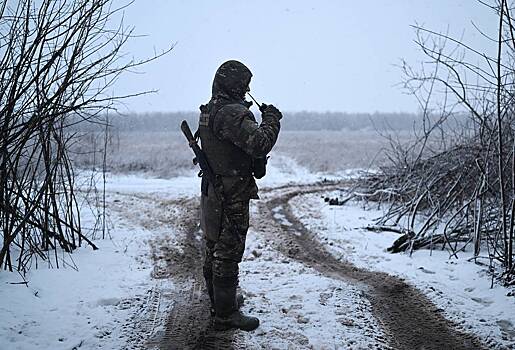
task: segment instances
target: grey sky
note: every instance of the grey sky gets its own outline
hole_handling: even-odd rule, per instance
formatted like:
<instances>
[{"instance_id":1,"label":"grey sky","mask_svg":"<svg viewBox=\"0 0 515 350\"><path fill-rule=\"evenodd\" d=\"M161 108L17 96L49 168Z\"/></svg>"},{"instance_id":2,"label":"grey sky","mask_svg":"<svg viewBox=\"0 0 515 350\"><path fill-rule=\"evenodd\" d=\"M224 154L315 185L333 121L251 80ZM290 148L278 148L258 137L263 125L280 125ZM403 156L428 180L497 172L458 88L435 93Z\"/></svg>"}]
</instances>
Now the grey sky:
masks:
<instances>
[{"instance_id":1,"label":"grey sky","mask_svg":"<svg viewBox=\"0 0 515 350\"><path fill-rule=\"evenodd\" d=\"M166 56L140 69L141 74L128 74L116 83L115 92L119 94L158 88L159 93L126 101L126 110L141 112L146 111L164 111L195 110L210 97L212 79L218 66L227 59L238 59L247 65L254 74L251 84L253 95L262 102L273 103L283 110L292 111L306 110L323 111L371 112L378 111L392 112L403 111L413 112L417 110L415 99L404 94L396 84L400 82L400 70L395 66L401 57L415 63L422 59L413 41L415 35L410 25L417 22L436 31L446 31L459 36L465 30L465 38L487 52L493 48L473 28L471 21L490 33L495 32L495 21L485 8L473 0L400 0L344 1L328 0L314 1L294 0L236 1L136 0L125 12L125 24L135 26L135 33L147 35L133 40L125 47L125 53L138 58L143 58L177 41L175 49Z\"/></svg>"}]
</instances>

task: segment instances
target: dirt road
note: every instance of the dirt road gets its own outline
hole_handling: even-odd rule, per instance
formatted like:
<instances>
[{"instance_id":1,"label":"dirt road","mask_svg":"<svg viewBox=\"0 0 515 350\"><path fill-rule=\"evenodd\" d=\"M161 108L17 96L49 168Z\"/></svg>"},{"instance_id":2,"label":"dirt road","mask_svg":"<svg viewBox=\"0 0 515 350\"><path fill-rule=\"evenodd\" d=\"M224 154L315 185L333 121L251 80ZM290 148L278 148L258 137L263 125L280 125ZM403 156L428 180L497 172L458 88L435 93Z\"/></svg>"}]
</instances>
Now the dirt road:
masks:
<instances>
[{"instance_id":1,"label":"dirt road","mask_svg":"<svg viewBox=\"0 0 515 350\"><path fill-rule=\"evenodd\" d=\"M384 273L360 269L348 262L338 260L326 250L322 244L318 242L315 235L304 227L300 221L292 214L288 203L293 197L309 193L330 190L333 185L307 187L292 187L271 191L266 194L266 200L260 205L261 225L260 229L266 234L274 237L275 247L291 258L297 260L329 277L349 281L358 286L372 305L374 316L379 320L387 335L389 345L394 349L483 349L481 343L472 336L462 333L442 316L441 312L423 295L415 288L398 278ZM283 217L286 221L276 219Z\"/></svg>"},{"instance_id":2,"label":"dirt road","mask_svg":"<svg viewBox=\"0 0 515 350\"><path fill-rule=\"evenodd\" d=\"M271 243L272 247L287 257L306 266L331 279L344 281L358 288L371 305L373 314L383 329L386 339L375 348L382 349L484 349L481 343L472 336L461 332L450 322L445 319L442 314L427 298L416 289L402 280L384 273L360 269L348 262L335 259L316 238L292 213L289 202L294 197L309 193L329 191L343 185L327 183L302 186L288 186L260 191L262 199L257 205L257 215L253 216L251 225ZM141 196L137 200L147 202L145 212L132 218L147 229L172 228L181 233L172 240L165 234L150 243L155 267L154 276L156 280L173 278L175 289L167 295L171 305L164 330L153 334L142 344L147 348L172 349L244 349L251 348L240 331L214 332L210 326L209 301L204 290L201 265L203 244L198 228L198 200L194 198L164 200L154 196ZM128 213L132 211L129 205L120 205L117 209Z\"/></svg>"}]
</instances>

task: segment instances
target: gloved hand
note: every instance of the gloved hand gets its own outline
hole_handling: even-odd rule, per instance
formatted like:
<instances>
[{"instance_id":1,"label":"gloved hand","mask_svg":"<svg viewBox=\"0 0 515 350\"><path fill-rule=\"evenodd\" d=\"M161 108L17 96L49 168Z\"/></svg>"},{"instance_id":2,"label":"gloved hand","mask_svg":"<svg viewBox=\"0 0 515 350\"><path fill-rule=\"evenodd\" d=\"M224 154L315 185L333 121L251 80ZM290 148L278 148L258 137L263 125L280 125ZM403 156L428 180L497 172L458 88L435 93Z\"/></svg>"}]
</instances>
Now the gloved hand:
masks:
<instances>
[{"instance_id":1,"label":"gloved hand","mask_svg":"<svg viewBox=\"0 0 515 350\"><path fill-rule=\"evenodd\" d=\"M258 158L254 158L253 161L253 174L255 178L260 179L266 175L266 168L268 157L260 157Z\"/></svg>"},{"instance_id":2,"label":"gloved hand","mask_svg":"<svg viewBox=\"0 0 515 350\"><path fill-rule=\"evenodd\" d=\"M278 119L279 121L282 117L282 114L276 107L271 104L266 105L265 103L261 104L260 111L262 112L263 116L267 115L271 115Z\"/></svg>"}]
</instances>

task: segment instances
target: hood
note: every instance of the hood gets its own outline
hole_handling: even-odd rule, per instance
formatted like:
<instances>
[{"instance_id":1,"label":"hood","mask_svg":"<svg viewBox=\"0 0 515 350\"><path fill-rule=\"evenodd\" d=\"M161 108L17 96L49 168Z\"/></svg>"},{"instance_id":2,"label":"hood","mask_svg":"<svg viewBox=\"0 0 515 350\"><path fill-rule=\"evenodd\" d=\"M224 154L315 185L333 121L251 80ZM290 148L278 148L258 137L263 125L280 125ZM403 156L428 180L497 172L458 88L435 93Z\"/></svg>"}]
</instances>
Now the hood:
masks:
<instances>
[{"instance_id":1,"label":"hood","mask_svg":"<svg viewBox=\"0 0 515 350\"><path fill-rule=\"evenodd\" d=\"M212 88L212 97L225 97L231 99L231 100L244 101L246 92L252 76L252 74L246 66L240 62L234 60L230 60L222 64L218 69L215 75Z\"/></svg>"}]
</instances>

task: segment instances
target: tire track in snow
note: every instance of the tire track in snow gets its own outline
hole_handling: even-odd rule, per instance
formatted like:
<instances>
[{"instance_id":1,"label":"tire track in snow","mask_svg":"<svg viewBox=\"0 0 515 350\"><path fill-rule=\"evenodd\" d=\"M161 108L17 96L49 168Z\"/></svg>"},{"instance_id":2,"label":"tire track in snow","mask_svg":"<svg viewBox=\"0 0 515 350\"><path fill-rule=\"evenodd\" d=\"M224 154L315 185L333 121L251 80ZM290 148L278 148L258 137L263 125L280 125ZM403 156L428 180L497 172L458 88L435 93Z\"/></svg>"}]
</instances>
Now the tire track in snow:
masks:
<instances>
[{"instance_id":1,"label":"tire track in snow","mask_svg":"<svg viewBox=\"0 0 515 350\"><path fill-rule=\"evenodd\" d=\"M350 263L338 260L332 256L308 229L292 214L288 203L291 198L303 194L344 188L345 182L304 185L291 185L261 190L262 201L258 201L259 216L253 219L254 229L266 235L274 247L290 258L316 270L326 276L352 283L360 289L372 305L374 315L382 325L391 347L395 349L483 349L482 344L474 337L458 330L450 321L446 320L439 310L419 291L402 280L388 274L360 269ZM205 290L201 267L203 243L198 234L198 212L199 204L196 198L168 200L149 195L129 195L138 201L136 208L124 205L124 212L149 230L177 228L184 235L172 236L176 240L182 237L179 251L169 237L163 236L151 242L155 267L154 278L159 279L171 278L177 290L171 295L173 306L167 318L164 334L152 338L146 345L151 348L168 349L245 349L245 344L236 331L215 332L210 328L209 303ZM134 210L141 210L141 201L145 202L144 211L134 218Z\"/></svg>"},{"instance_id":2,"label":"tire track in snow","mask_svg":"<svg viewBox=\"0 0 515 350\"><path fill-rule=\"evenodd\" d=\"M173 292L165 294L171 307L168 315L159 315L159 319L165 319L164 331L156 332L147 324L142 324L138 327L150 331L151 335L145 340L147 349L245 349L242 338L233 331L215 332L212 326L210 314L210 302L206 292L202 269L204 243L199 234L199 203L197 198L165 200L156 196L144 194L131 194L122 196L128 200L120 200L115 209L121 212L136 224L150 230L163 232L150 241L151 255L154 265L153 278L157 280L171 279L175 287ZM166 235L171 230L177 231L177 235Z\"/></svg>"},{"instance_id":3,"label":"tire track in snow","mask_svg":"<svg viewBox=\"0 0 515 350\"><path fill-rule=\"evenodd\" d=\"M160 206L167 207L171 205L180 209L177 219L174 224L185 232L186 236L183 247L182 261L178 261L169 265L167 271L168 277L172 277L176 281L180 281L181 291L175 294L175 304L168 318L165 333L159 344L159 349L243 349L240 338L235 335L235 331L218 332L213 329L209 310L210 302L207 294L202 270L204 243L199 234L199 204L198 199L190 199L180 202L161 202ZM168 261L174 261L168 256Z\"/></svg>"},{"instance_id":4,"label":"tire track in snow","mask_svg":"<svg viewBox=\"0 0 515 350\"><path fill-rule=\"evenodd\" d=\"M258 230L266 234L269 238L283 254L308 266L331 278L340 279L350 282L362 289L365 297L370 301L374 315L383 326L391 347L396 349L423 350L457 349L455 350L485 349L477 338L459 331L450 321L446 320L439 309L417 289L398 278L384 273L361 269L348 262L339 260L332 256L308 229L292 214L288 203L293 197L304 194L342 188L342 183L302 186L294 186L270 189L262 196L265 200L258 204L260 214Z\"/></svg>"}]
</instances>

